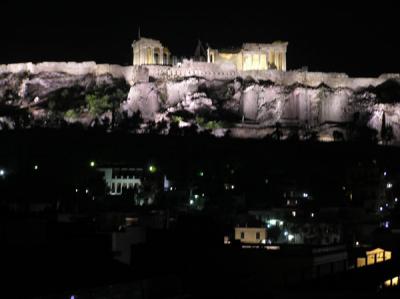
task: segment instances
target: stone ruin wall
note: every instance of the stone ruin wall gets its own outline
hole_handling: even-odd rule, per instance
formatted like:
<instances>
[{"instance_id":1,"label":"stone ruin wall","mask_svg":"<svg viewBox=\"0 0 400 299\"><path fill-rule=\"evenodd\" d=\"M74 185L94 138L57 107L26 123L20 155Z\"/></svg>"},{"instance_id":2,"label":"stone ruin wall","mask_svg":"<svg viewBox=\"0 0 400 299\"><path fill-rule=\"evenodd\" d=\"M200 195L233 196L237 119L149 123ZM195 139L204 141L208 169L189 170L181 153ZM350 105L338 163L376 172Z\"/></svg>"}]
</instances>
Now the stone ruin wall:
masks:
<instances>
[{"instance_id":1,"label":"stone ruin wall","mask_svg":"<svg viewBox=\"0 0 400 299\"><path fill-rule=\"evenodd\" d=\"M99 75L110 74L115 77L123 78L130 84L137 82L145 82L150 76L157 79L174 80L178 80L183 78L196 76L211 80L231 80L238 77L245 78L249 77L255 80L268 80L283 85L290 85L298 83L314 87L325 84L333 88L346 88L355 89L365 87L378 85L390 78L400 79L400 74L384 74L377 78L350 78L346 74L340 73L307 72L297 71L288 71L284 72L275 70L261 71L238 71L229 64L213 64L202 62L186 61L179 66L165 66L157 65L135 66L125 66L105 64L97 64L93 62L45 62L36 64L30 63L22 63L16 64L0 65L0 73L9 73L28 72L34 74L38 74L44 72L58 72L73 75L83 75L90 74Z\"/></svg>"},{"instance_id":2,"label":"stone ruin wall","mask_svg":"<svg viewBox=\"0 0 400 299\"><path fill-rule=\"evenodd\" d=\"M28 63L21 63L4 65L0 65L0 73L12 73L27 72L32 74L36 74L49 72L64 73L71 75L85 75L89 74L98 75L110 74L114 76L114 77L123 78L128 82L131 82L132 78L133 67L131 66L126 67L118 65L102 64L97 64L94 62L43 62L38 64Z\"/></svg>"},{"instance_id":3,"label":"stone ruin wall","mask_svg":"<svg viewBox=\"0 0 400 299\"><path fill-rule=\"evenodd\" d=\"M133 78L135 78L135 73L143 72L143 68L148 69L148 76L158 79L173 80L196 76L211 80L232 80L238 77L245 78L250 78L257 80L271 81L277 84L284 85L292 85L297 83L306 85L312 87L318 87L321 83L333 88L349 88L355 90L359 88L364 88L370 86L376 86L391 78L400 79L400 74L384 74L376 78L351 78L347 75L343 73L304 72L302 71L279 71L275 70L259 71L238 71L227 66L222 65L197 62L189 62L178 67L150 65L146 66L136 66L132 69L134 73Z\"/></svg>"}]
</instances>

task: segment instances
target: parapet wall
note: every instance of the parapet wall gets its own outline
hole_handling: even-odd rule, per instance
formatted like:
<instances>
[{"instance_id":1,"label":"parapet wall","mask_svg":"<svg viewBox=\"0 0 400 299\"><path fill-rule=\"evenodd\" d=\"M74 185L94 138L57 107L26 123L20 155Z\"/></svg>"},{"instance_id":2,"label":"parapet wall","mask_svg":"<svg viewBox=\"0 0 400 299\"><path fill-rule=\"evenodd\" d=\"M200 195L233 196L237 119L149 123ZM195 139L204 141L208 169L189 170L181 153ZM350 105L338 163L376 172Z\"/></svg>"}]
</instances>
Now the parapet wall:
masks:
<instances>
[{"instance_id":1,"label":"parapet wall","mask_svg":"<svg viewBox=\"0 0 400 299\"><path fill-rule=\"evenodd\" d=\"M0 65L0 73L9 73L28 72L33 74L37 74L45 72L57 72L64 73L72 75L83 75L92 74L97 75L110 74L115 77L124 78L128 83L132 78L133 66L125 67L117 65L103 64L97 64L94 62L44 62L39 64L27 63L12 64L4 65Z\"/></svg>"}]
</instances>

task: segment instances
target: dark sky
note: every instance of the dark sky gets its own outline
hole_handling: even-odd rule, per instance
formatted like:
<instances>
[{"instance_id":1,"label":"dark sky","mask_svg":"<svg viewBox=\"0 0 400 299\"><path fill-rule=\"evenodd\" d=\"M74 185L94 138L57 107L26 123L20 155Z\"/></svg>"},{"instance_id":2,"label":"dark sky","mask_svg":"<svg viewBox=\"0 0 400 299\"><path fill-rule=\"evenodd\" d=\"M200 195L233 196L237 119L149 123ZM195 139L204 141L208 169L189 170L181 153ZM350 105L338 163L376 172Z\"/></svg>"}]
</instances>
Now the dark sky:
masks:
<instances>
[{"instance_id":1,"label":"dark sky","mask_svg":"<svg viewBox=\"0 0 400 299\"><path fill-rule=\"evenodd\" d=\"M179 4L171 1L140 1L128 1L114 0L104 4L100 1L62 1L16 1L3 0L0 5L0 24L1 32L0 63L51 61L81 61L94 60L100 63L110 63L127 64L131 63L131 42L136 38L139 25L143 36L159 39L175 54L188 56L193 54L198 38L214 47L238 46L243 42L270 42L276 40L288 40L289 44L287 57L289 70L308 65L310 70L343 72L359 76L375 76L387 72L400 72L400 30L399 11L394 2L375 1L374 5L361 2L351 4L351 1L328 1L310 2L298 4L294 1L223 1L186 1Z\"/></svg>"}]
</instances>

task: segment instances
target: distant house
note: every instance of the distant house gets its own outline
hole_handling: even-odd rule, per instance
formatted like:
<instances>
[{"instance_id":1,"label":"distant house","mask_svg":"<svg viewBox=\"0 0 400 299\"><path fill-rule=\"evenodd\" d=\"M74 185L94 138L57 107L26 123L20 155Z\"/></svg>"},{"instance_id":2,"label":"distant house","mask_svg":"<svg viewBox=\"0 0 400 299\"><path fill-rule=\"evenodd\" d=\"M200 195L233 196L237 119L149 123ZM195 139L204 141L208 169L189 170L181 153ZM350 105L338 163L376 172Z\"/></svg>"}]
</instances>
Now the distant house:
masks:
<instances>
[{"instance_id":1,"label":"distant house","mask_svg":"<svg viewBox=\"0 0 400 299\"><path fill-rule=\"evenodd\" d=\"M267 235L267 229L264 227L236 227L235 230L235 240L239 240L242 243L256 244L261 243L266 243Z\"/></svg>"},{"instance_id":2,"label":"distant house","mask_svg":"<svg viewBox=\"0 0 400 299\"><path fill-rule=\"evenodd\" d=\"M369 251L366 251L365 256L359 257L357 257L357 268L367 266L386 261L391 259L392 254L391 251L387 251L381 248L377 248Z\"/></svg>"}]
</instances>

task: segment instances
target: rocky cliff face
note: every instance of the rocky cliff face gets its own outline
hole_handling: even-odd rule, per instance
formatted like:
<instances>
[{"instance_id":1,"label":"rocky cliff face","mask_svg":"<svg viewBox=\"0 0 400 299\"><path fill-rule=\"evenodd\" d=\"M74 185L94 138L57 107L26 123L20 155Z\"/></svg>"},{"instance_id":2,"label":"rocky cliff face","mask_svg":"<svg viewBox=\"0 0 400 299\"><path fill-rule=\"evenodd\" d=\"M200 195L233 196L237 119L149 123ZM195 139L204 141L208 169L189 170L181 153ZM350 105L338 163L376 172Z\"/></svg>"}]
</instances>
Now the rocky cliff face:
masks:
<instances>
[{"instance_id":1,"label":"rocky cliff face","mask_svg":"<svg viewBox=\"0 0 400 299\"><path fill-rule=\"evenodd\" d=\"M298 82L288 85L281 82L265 81L238 77L234 79L213 80L192 76L176 79L150 78L149 82L137 82L131 86L122 78L117 78L107 74L100 75L92 74L74 75L56 72L46 72L35 74L27 72L0 73L0 129L29 128L38 126L55 127L74 125L91 126L101 126L106 129L126 129L137 132L150 132L178 134L209 132L219 136L227 135L237 137L306 138L318 138L323 140L344 139L384 139L388 142L400 143L400 80L396 78L388 78L376 86L362 86L332 87L323 83L317 86L313 86Z\"/></svg>"}]
</instances>

